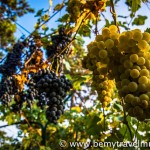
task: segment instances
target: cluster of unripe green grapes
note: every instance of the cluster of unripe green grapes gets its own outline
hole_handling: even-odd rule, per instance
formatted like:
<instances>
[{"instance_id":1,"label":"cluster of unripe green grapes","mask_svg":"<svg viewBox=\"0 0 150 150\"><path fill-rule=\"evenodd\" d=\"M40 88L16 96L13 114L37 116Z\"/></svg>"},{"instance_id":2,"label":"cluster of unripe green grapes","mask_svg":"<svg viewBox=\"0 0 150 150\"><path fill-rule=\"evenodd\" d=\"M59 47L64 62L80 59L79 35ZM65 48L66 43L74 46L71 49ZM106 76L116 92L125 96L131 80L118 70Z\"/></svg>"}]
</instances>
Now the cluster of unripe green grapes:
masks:
<instances>
[{"instance_id":1,"label":"cluster of unripe green grapes","mask_svg":"<svg viewBox=\"0 0 150 150\"><path fill-rule=\"evenodd\" d=\"M102 35L97 35L95 41L91 43L87 46L88 48L88 52L87 56L83 59L83 67L93 71L93 82L92 86L94 86L98 93L101 103L107 102L103 96L105 85L106 82L111 81L111 87L109 86L109 90L112 89L111 92L112 93L114 86L114 81L115 81L119 96L124 99L125 104L124 106L126 110L130 116L135 117L140 121L144 121L146 119L150 119L150 54L149 52L150 48L149 44L150 40L150 34L146 32L142 33L139 29L135 29L130 31L126 31L119 34L116 25L112 25L108 28L106 27L102 29ZM110 98L113 94L108 94Z\"/></svg>"}]
</instances>

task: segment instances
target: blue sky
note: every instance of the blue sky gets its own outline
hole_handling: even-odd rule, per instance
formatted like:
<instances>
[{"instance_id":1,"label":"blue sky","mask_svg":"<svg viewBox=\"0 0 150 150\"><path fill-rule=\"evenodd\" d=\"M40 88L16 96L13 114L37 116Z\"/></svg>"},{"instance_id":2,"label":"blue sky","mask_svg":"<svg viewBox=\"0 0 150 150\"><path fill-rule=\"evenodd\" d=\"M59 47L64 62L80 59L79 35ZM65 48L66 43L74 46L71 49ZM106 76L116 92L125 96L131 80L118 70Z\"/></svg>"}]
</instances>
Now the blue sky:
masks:
<instances>
[{"instance_id":1,"label":"blue sky","mask_svg":"<svg viewBox=\"0 0 150 150\"><path fill-rule=\"evenodd\" d=\"M17 22L30 32L31 32L34 30L34 26L38 18L34 17L35 14L30 13L18 19ZM29 3L31 7L32 7L37 11L42 8L46 9L45 10L49 8L49 0L28 0ZM116 13L119 15L129 15L128 9L126 5L124 4L125 0L121 0L117 5L116 7L115 5ZM65 10L64 8L61 12L60 12L51 20L47 24L49 28L53 28L57 27L58 23L57 21L56 23L57 18L61 17L63 14ZM142 4L142 8L135 14L138 15L148 15L150 12L150 11L146 5L147 4ZM132 26L132 23L130 26L131 29L138 28L144 31L145 29L150 27L150 18L148 18L144 26ZM27 33L18 26L17 28L16 37L19 39L23 32L26 36L30 35ZM107 19L111 21L112 19L112 15L110 12L109 7L104 13ZM105 21L103 17L101 17L101 21L99 24L99 30L104 27L105 23ZM85 38L85 45L91 41L93 40L94 36L93 34L92 37L93 38ZM63 1L61 0L53 0L53 6L51 7L54 7L57 3L61 3ZM52 13L54 12L50 11L50 15L54 14ZM122 32L125 29L121 29ZM130 19L126 19L129 21L130 21ZM123 21L125 21L124 19Z\"/></svg>"},{"instance_id":2,"label":"blue sky","mask_svg":"<svg viewBox=\"0 0 150 150\"><path fill-rule=\"evenodd\" d=\"M21 25L30 32L32 32L34 30L34 26L37 20L37 17L33 17L36 15L31 13L26 15L25 15L17 20L17 24L18 23ZM36 12L40 9L44 8L44 10L46 10L50 7L49 2L49 0L28 0L29 3L31 7L35 9L35 13ZM64 11L62 11L59 13L48 23L46 24L50 27L48 28L52 28L57 27L58 23L59 22L55 22L56 19L62 16ZM27 37L28 35L28 33L23 30L18 26L18 28L16 34L15 34L18 39L22 34L23 32ZM52 8L54 8L54 7L57 3L61 3L63 1L61 0L53 0L53 4ZM50 13L50 17L53 13L53 11L48 12Z\"/></svg>"},{"instance_id":3,"label":"blue sky","mask_svg":"<svg viewBox=\"0 0 150 150\"><path fill-rule=\"evenodd\" d=\"M36 22L37 18L34 17L35 14L28 14L24 16L20 18L19 18L17 22L25 28L30 32L31 32L34 30L34 26ZM35 10L36 11L42 8L47 9L49 8L49 0L28 0L29 3L31 7L33 7ZM124 3L126 1L122 0L121 0L115 8L116 8L116 10L117 14L122 15L129 15L128 9ZM48 25L50 28L57 27L57 25L58 23L54 21L57 19L57 18L62 16L64 11L58 13L58 15L48 23ZM150 11L145 4L142 4L142 8L138 11L137 16L138 14L143 15L149 15ZM15 127L8 127L4 129L1 130L5 130L10 136L16 135L17 132L16 131ZM28 35L28 33L27 33L19 27L18 28L16 34L15 34L17 38L20 38L23 32L27 37ZM150 27L150 18L148 18L145 25L143 26L142 26L137 27L143 31L145 30L145 29ZM112 20L112 15L109 11L109 8L105 14L107 19ZM99 29L101 29L105 24L104 18L102 16L102 19L100 23L99 24ZM94 36L91 37L93 38L85 38L85 45L86 45L91 41L93 40ZM53 7L54 7L56 3L60 3L63 1L61 0L53 0ZM136 26L131 26L130 25L131 29L137 28ZM0 125L5 124L7 124L4 122L0 122ZM52 11L49 13L52 14Z\"/></svg>"}]
</instances>

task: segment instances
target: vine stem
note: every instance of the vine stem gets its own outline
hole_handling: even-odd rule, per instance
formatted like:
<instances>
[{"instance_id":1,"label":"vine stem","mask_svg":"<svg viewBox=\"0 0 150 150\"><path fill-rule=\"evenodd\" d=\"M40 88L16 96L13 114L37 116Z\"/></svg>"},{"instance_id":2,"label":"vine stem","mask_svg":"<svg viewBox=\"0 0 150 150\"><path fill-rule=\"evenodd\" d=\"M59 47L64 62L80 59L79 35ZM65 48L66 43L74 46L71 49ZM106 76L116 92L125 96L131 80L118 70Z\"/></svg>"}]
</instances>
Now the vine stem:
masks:
<instances>
[{"instance_id":1,"label":"vine stem","mask_svg":"<svg viewBox=\"0 0 150 150\"><path fill-rule=\"evenodd\" d=\"M122 100L122 104L123 108L124 118L123 123L126 125L130 135L131 140L132 142L133 138L132 133L127 120L126 118L127 118L125 109L123 97Z\"/></svg>"},{"instance_id":2,"label":"vine stem","mask_svg":"<svg viewBox=\"0 0 150 150\"><path fill-rule=\"evenodd\" d=\"M95 31L96 37L98 33L98 18L96 16L96 20Z\"/></svg>"},{"instance_id":3,"label":"vine stem","mask_svg":"<svg viewBox=\"0 0 150 150\"><path fill-rule=\"evenodd\" d=\"M112 12L112 18L113 16L114 24L117 26L118 30L119 34L120 33L120 29L118 25L117 18L117 17L114 4L113 0L110 0L110 5L111 3L110 10L111 14Z\"/></svg>"}]
</instances>

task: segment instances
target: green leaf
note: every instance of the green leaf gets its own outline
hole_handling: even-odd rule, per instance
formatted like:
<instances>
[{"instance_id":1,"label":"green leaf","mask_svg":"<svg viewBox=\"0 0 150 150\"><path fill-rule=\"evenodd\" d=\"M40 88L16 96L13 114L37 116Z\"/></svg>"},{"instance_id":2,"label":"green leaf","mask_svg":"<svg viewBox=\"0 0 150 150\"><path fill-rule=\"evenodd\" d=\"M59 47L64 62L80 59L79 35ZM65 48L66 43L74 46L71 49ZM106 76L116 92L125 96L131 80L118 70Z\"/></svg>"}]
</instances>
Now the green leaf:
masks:
<instances>
[{"instance_id":1,"label":"green leaf","mask_svg":"<svg viewBox=\"0 0 150 150\"><path fill-rule=\"evenodd\" d=\"M150 28L148 28L143 32L147 32L150 33Z\"/></svg>"},{"instance_id":2,"label":"green leaf","mask_svg":"<svg viewBox=\"0 0 150 150\"><path fill-rule=\"evenodd\" d=\"M132 25L144 25L145 23L146 18L147 20L147 16L138 15L134 20L132 23Z\"/></svg>"},{"instance_id":3,"label":"green leaf","mask_svg":"<svg viewBox=\"0 0 150 150\"><path fill-rule=\"evenodd\" d=\"M71 19L70 18L69 14L65 14L65 15L58 19L58 22L67 22Z\"/></svg>"},{"instance_id":4,"label":"green leaf","mask_svg":"<svg viewBox=\"0 0 150 150\"><path fill-rule=\"evenodd\" d=\"M8 122L8 126L9 125L13 123L13 117L14 113L12 112L11 114L10 112L8 116L6 116L6 121Z\"/></svg>"},{"instance_id":5,"label":"green leaf","mask_svg":"<svg viewBox=\"0 0 150 150\"><path fill-rule=\"evenodd\" d=\"M136 12L138 10L141 3L141 1L139 0L132 0L132 12Z\"/></svg>"},{"instance_id":6,"label":"green leaf","mask_svg":"<svg viewBox=\"0 0 150 150\"><path fill-rule=\"evenodd\" d=\"M78 34L79 33L81 35L85 36L86 37L90 37L91 33L90 26L88 25L83 25L79 30Z\"/></svg>"},{"instance_id":7,"label":"green leaf","mask_svg":"<svg viewBox=\"0 0 150 150\"><path fill-rule=\"evenodd\" d=\"M87 125L86 128L87 126L86 132L90 135L97 135L97 133L103 130L102 124L98 123L100 120L100 118L95 114L91 115L93 116L90 115L87 117L85 121Z\"/></svg>"},{"instance_id":8,"label":"green leaf","mask_svg":"<svg viewBox=\"0 0 150 150\"><path fill-rule=\"evenodd\" d=\"M58 11L64 6L63 2L62 4L58 4L54 7L54 11Z\"/></svg>"},{"instance_id":9,"label":"green leaf","mask_svg":"<svg viewBox=\"0 0 150 150\"><path fill-rule=\"evenodd\" d=\"M77 90L81 89L81 85L85 82L88 82L91 78L91 76L89 75L83 76L77 75L73 77L74 79L73 83L73 87Z\"/></svg>"},{"instance_id":10,"label":"green leaf","mask_svg":"<svg viewBox=\"0 0 150 150\"><path fill-rule=\"evenodd\" d=\"M38 10L35 16L36 17L38 17L42 15L44 9L42 8L43 9Z\"/></svg>"},{"instance_id":11,"label":"green leaf","mask_svg":"<svg viewBox=\"0 0 150 150\"><path fill-rule=\"evenodd\" d=\"M124 109L122 107L120 104L114 103L113 108L114 108L119 111Z\"/></svg>"}]
</instances>

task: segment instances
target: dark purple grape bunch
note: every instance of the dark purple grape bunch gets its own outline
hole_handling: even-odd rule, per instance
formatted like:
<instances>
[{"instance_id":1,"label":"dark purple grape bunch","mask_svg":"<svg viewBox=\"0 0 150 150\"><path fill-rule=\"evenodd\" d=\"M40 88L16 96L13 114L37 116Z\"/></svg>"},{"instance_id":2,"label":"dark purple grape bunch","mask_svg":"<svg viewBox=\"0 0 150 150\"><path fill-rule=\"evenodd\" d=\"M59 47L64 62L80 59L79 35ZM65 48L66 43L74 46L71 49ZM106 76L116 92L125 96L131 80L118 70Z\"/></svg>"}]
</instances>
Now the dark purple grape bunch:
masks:
<instances>
[{"instance_id":1,"label":"dark purple grape bunch","mask_svg":"<svg viewBox=\"0 0 150 150\"><path fill-rule=\"evenodd\" d=\"M65 33L65 29L64 27L60 27L58 31L58 34L54 35L51 36L51 38L52 44L47 46L46 48L47 52L47 56L49 57L53 57L54 55L62 53L60 54L63 55L64 55L69 53L71 48L70 49L69 43L71 42L72 38L71 39L71 34L67 34Z\"/></svg>"},{"instance_id":2,"label":"dark purple grape bunch","mask_svg":"<svg viewBox=\"0 0 150 150\"><path fill-rule=\"evenodd\" d=\"M8 105L8 103L10 103L12 101L13 95L17 93L18 91L16 84L15 86L15 82L14 78L10 77L9 79L2 80L2 82L0 84L0 102L2 102L4 104Z\"/></svg>"},{"instance_id":3,"label":"dark purple grape bunch","mask_svg":"<svg viewBox=\"0 0 150 150\"><path fill-rule=\"evenodd\" d=\"M21 57L24 46L25 48L24 43L19 42L17 43L13 46L13 48L12 52L8 53L8 54L5 61L0 67L0 73L2 73L3 77L7 78L9 76L14 75L12 74L16 73L17 69L17 65L18 67L21 63Z\"/></svg>"},{"instance_id":4,"label":"dark purple grape bunch","mask_svg":"<svg viewBox=\"0 0 150 150\"><path fill-rule=\"evenodd\" d=\"M72 84L70 80L66 79L67 78L63 75L59 76L61 77L56 76L56 74L48 69L45 69L41 70L32 76L32 80L28 83L29 88L37 90L38 92L37 94L33 95L34 98L32 99L38 99L38 101L37 105L43 109L45 106L49 106L48 107L46 111L46 116L49 122L53 123L57 123L58 118L59 120L60 115L64 113L64 99L67 95L67 91L68 93L72 87Z\"/></svg>"}]
</instances>

